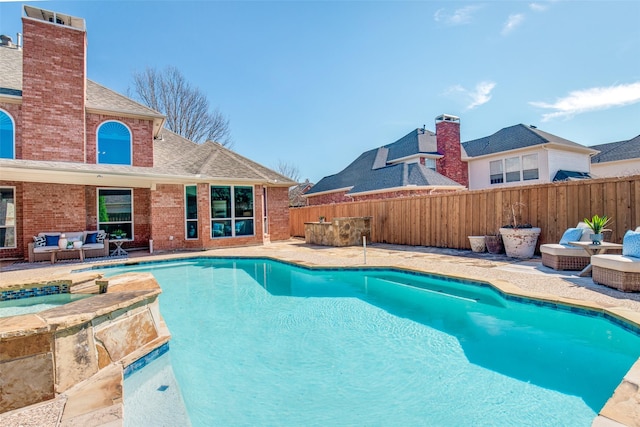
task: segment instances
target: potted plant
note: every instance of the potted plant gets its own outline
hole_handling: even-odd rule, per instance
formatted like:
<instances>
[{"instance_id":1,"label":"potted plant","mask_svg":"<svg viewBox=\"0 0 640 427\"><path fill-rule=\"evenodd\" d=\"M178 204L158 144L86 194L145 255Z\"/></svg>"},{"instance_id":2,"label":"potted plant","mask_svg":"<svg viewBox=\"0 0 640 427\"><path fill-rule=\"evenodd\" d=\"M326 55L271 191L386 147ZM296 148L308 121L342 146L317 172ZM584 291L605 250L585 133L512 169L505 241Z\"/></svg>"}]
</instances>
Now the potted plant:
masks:
<instances>
[{"instance_id":1,"label":"potted plant","mask_svg":"<svg viewBox=\"0 0 640 427\"><path fill-rule=\"evenodd\" d=\"M122 230L121 229L117 229L110 234L116 239L121 239L126 237L126 233Z\"/></svg>"},{"instance_id":2,"label":"potted plant","mask_svg":"<svg viewBox=\"0 0 640 427\"><path fill-rule=\"evenodd\" d=\"M531 226L531 224L522 222L522 209L526 206L522 203L518 202L510 205L508 211L509 224L500 228L500 234L502 237L507 256L515 258L531 258L534 253L538 238L541 232L540 228Z\"/></svg>"},{"instance_id":3,"label":"potted plant","mask_svg":"<svg viewBox=\"0 0 640 427\"><path fill-rule=\"evenodd\" d=\"M504 253L504 248L501 235L498 230L498 232L489 235L485 235L485 241L486 247L488 252L492 254L499 254Z\"/></svg>"},{"instance_id":4,"label":"potted plant","mask_svg":"<svg viewBox=\"0 0 640 427\"><path fill-rule=\"evenodd\" d=\"M323 216L319 216L319 221L320 223L324 223L325 221L325 217Z\"/></svg>"},{"instance_id":5,"label":"potted plant","mask_svg":"<svg viewBox=\"0 0 640 427\"><path fill-rule=\"evenodd\" d=\"M603 228L612 220L605 215L601 217L596 214L594 214L591 220L585 217L584 221L587 225L593 232L590 236L593 244L598 245L602 242L603 238L602 233L605 229Z\"/></svg>"}]
</instances>

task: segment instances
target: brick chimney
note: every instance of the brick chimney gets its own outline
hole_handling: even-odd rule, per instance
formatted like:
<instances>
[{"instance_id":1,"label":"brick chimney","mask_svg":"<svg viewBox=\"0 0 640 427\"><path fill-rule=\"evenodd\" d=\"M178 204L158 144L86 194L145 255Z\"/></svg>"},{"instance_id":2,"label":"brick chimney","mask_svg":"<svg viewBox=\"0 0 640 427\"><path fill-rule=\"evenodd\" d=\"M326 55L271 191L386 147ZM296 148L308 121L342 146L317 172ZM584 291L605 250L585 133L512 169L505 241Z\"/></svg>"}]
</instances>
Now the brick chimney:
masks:
<instances>
[{"instance_id":1,"label":"brick chimney","mask_svg":"<svg viewBox=\"0 0 640 427\"><path fill-rule=\"evenodd\" d=\"M23 28L23 66L22 121L28 125L22 127L22 158L32 160L45 160L79 162L85 162L85 111L86 89L86 52L87 40L84 20L24 5Z\"/></svg>"},{"instance_id":2,"label":"brick chimney","mask_svg":"<svg viewBox=\"0 0 640 427\"><path fill-rule=\"evenodd\" d=\"M468 168L467 163L461 160L460 120L459 117L444 114L436 117L436 133L437 149L439 154L444 156L436 161L436 171L441 174L467 187L468 187Z\"/></svg>"}]
</instances>

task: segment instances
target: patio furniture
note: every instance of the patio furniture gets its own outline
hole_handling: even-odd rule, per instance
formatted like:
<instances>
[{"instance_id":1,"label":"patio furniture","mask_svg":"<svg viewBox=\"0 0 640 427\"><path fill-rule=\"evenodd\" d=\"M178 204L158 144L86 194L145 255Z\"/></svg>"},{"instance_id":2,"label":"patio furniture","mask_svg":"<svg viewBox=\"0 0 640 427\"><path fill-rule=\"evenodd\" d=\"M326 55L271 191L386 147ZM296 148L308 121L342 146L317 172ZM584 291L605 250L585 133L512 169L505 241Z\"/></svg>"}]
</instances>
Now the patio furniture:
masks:
<instances>
[{"instance_id":1,"label":"patio furniture","mask_svg":"<svg viewBox=\"0 0 640 427\"><path fill-rule=\"evenodd\" d=\"M591 260L593 267L593 272L592 276L593 280L596 284L600 284L626 292L640 292L640 251L638 248L640 245L640 227L636 227L635 232L627 232L624 237L623 242L623 250L622 255L605 254L601 255L594 255Z\"/></svg>"},{"instance_id":2,"label":"patio furniture","mask_svg":"<svg viewBox=\"0 0 640 427\"><path fill-rule=\"evenodd\" d=\"M583 270L590 262L590 255L580 247L570 245L568 241L578 241L591 243L590 235L591 231L584 222L579 222L576 227L566 230L563 236L559 243L544 244L540 246L540 251L542 255L542 264L547 267L557 270ZM603 236L605 241L609 240L612 232L608 230ZM572 232L571 230L582 229L582 233L577 237L578 231Z\"/></svg>"},{"instance_id":3,"label":"patio furniture","mask_svg":"<svg viewBox=\"0 0 640 427\"><path fill-rule=\"evenodd\" d=\"M588 255L589 263L582 269L578 275L582 278L591 274L592 268L591 260L593 255L604 254L609 251L616 250L622 250L623 245L614 243L606 242L602 242L599 244L595 244L589 241L574 241L568 243L572 246L582 248Z\"/></svg>"},{"instance_id":4,"label":"patio furniture","mask_svg":"<svg viewBox=\"0 0 640 427\"><path fill-rule=\"evenodd\" d=\"M79 258L79 259L95 257L105 257L109 255L109 241L104 231L88 230L89 231L71 232L42 232L33 237L33 242L28 243L29 262L44 261L51 260L72 259ZM67 250L66 248L62 250L58 247L58 240L63 233L69 242L79 241L83 242L82 251L77 248Z\"/></svg>"}]
</instances>

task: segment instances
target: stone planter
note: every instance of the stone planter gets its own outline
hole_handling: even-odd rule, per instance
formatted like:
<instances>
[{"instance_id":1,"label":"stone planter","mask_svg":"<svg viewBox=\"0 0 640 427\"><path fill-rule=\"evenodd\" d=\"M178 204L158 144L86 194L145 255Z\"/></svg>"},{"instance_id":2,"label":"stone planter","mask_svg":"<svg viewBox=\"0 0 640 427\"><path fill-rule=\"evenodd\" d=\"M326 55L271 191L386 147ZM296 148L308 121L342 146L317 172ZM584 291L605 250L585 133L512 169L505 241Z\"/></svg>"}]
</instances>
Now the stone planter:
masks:
<instances>
[{"instance_id":1,"label":"stone planter","mask_svg":"<svg viewBox=\"0 0 640 427\"><path fill-rule=\"evenodd\" d=\"M511 228L500 228L500 231L507 256L521 259L532 258L534 253L538 237L541 232L541 228L534 227L532 228L519 228L515 229Z\"/></svg>"},{"instance_id":2,"label":"stone planter","mask_svg":"<svg viewBox=\"0 0 640 427\"><path fill-rule=\"evenodd\" d=\"M485 242L487 251L492 254L499 254L504 253L504 247L502 242L502 238L499 234L497 235L485 235Z\"/></svg>"},{"instance_id":3,"label":"stone planter","mask_svg":"<svg viewBox=\"0 0 640 427\"><path fill-rule=\"evenodd\" d=\"M470 242L471 248L473 252L485 252L485 236L468 236L468 238Z\"/></svg>"}]
</instances>

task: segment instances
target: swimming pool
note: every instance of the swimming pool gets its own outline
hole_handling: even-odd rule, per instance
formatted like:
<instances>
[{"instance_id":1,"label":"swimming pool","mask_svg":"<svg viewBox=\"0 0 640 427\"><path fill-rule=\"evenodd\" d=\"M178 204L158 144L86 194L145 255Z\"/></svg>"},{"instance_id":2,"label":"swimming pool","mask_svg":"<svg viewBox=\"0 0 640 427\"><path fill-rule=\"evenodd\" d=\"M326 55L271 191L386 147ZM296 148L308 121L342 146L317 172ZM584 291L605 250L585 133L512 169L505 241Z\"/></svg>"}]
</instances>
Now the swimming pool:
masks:
<instances>
[{"instance_id":1,"label":"swimming pool","mask_svg":"<svg viewBox=\"0 0 640 427\"><path fill-rule=\"evenodd\" d=\"M472 283L386 269L336 270L311 270L269 260L229 259L195 259L177 262L150 264L107 270L109 275L127 271L152 271L162 287L161 310L171 332L171 365L193 426L208 425L589 425L640 353L639 331L585 310L503 296L482 282ZM154 409L129 407L126 399L133 374L125 383L125 424L131 411L145 412L152 426Z\"/></svg>"}]
</instances>

